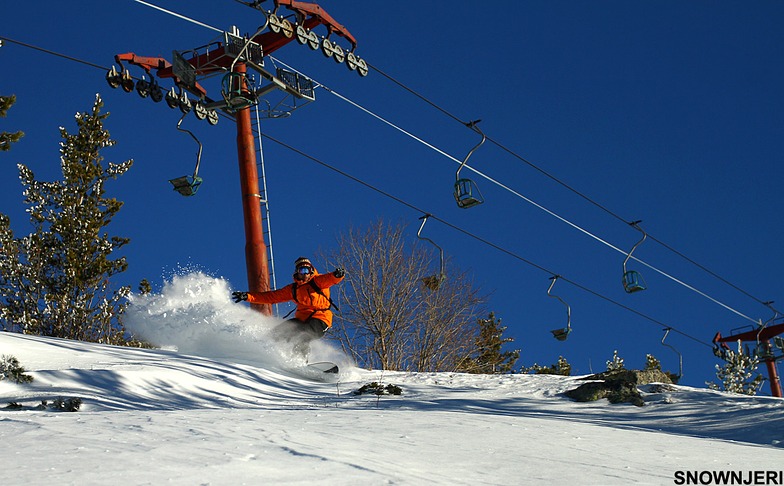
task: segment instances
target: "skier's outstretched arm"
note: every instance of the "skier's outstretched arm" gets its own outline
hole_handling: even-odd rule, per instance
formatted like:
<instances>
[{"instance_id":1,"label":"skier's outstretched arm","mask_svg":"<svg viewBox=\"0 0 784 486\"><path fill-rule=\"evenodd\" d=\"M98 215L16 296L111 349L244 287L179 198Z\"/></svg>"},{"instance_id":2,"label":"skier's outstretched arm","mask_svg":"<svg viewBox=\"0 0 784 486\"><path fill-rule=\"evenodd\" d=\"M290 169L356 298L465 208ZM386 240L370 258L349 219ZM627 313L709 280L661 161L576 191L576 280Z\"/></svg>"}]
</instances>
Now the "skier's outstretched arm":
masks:
<instances>
[{"instance_id":1,"label":"skier's outstretched arm","mask_svg":"<svg viewBox=\"0 0 784 486\"><path fill-rule=\"evenodd\" d=\"M293 300L291 285L286 286L277 290L262 292L244 292L236 291L231 294L235 302L246 301L252 304L273 304L285 302Z\"/></svg>"}]
</instances>

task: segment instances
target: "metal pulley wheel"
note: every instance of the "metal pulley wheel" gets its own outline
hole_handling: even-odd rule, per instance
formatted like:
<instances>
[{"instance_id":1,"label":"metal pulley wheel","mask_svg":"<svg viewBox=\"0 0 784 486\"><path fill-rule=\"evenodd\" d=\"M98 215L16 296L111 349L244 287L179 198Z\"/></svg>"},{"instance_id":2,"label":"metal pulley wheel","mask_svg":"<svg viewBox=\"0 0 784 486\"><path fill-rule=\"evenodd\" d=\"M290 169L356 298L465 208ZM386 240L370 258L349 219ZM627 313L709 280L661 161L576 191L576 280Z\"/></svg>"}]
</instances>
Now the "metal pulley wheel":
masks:
<instances>
[{"instance_id":1,"label":"metal pulley wheel","mask_svg":"<svg viewBox=\"0 0 784 486\"><path fill-rule=\"evenodd\" d=\"M345 60L346 56L344 51L339 45L335 44L334 47L334 54L333 58L337 63L341 63Z\"/></svg>"},{"instance_id":2,"label":"metal pulley wheel","mask_svg":"<svg viewBox=\"0 0 784 486\"><path fill-rule=\"evenodd\" d=\"M317 50L319 47L319 39L316 33L312 31L308 31L308 37L307 42L309 47L313 50Z\"/></svg>"},{"instance_id":3,"label":"metal pulley wheel","mask_svg":"<svg viewBox=\"0 0 784 486\"><path fill-rule=\"evenodd\" d=\"M322 42L322 51L326 57L332 57L335 53L335 49L336 45L332 43L329 39L325 38Z\"/></svg>"},{"instance_id":4,"label":"metal pulley wheel","mask_svg":"<svg viewBox=\"0 0 784 486\"><path fill-rule=\"evenodd\" d=\"M296 38L298 43L302 45L306 44L308 41L308 31L301 25L297 25L296 28Z\"/></svg>"},{"instance_id":5,"label":"metal pulley wheel","mask_svg":"<svg viewBox=\"0 0 784 486\"><path fill-rule=\"evenodd\" d=\"M143 76L136 84L136 90L140 97L145 98L150 95L150 91L151 85Z\"/></svg>"},{"instance_id":6,"label":"metal pulley wheel","mask_svg":"<svg viewBox=\"0 0 784 486\"><path fill-rule=\"evenodd\" d=\"M279 33L281 29L281 20L278 16L274 14L270 14L269 19L269 26L270 30L274 33Z\"/></svg>"},{"instance_id":7,"label":"metal pulley wheel","mask_svg":"<svg viewBox=\"0 0 784 486\"><path fill-rule=\"evenodd\" d=\"M124 70L121 76L121 83L122 89L126 92L130 93L134 88L134 82L128 70Z\"/></svg>"},{"instance_id":8,"label":"metal pulley wheel","mask_svg":"<svg viewBox=\"0 0 784 486\"><path fill-rule=\"evenodd\" d=\"M357 58L353 52L348 52L346 55L346 64L349 70L353 71L356 70L357 66Z\"/></svg>"},{"instance_id":9,"label":"metal pulley wheel","mask_svg":"<svg viewBox=\"0 0 784 486\"><path fill-rule=\"evenodd\" d=\"M207 111L207 120L209 124L213 126L217 124L219 120L218 113L213 109Z\"/></svg>"},{"instance_id":10,"label":"metal pulley wheel","mask_svg":"<svg viewBox=\"0 0 784 486\"><path fill-rule=\"evenodd\" d=\"M172 87L171 90L166 93L165 97L167 105L171 108L176 108L179 104L178 96L176 92L174 87Z\"/></svg>"},{"instance_id":11,"label":"metal pulley wheel","mask_svg":"<svg viewBox=\"0 0 784 486\"><path fill-rule=\"evenodd\" d=\"M368 71L368 66L367 62L363 59L359 58L357 58L357 71L359 75L363 77L368 75L369 69Z\"/></svg>"},{"instance_id":12,"label":"metal pulley wheel","mask_svg":"<svg viewBox=\"0 0 784 486\"><path fill-rule=\"evenodd\" d=\"M188 97L186 92L184 91L179 95L178 105L182 113L188 113L192 108L192 104Z\"/></svg>"},{"instance_id":13,"label":"metal pulley wheel","mask_svg":"<svg viewBox=\"0 0 784 486\"><path fill-rule=\"evenodd\" d=\"M294 35L294 27L291 23L291 22L286 19L282 19L281 22L281 30L284 35L288 38L292 38Z\"/></svg>"},{"instance_id":14,"label":"metal pulley wheel","mask_svg":"<svg viewBox=\"0 0 784 486\"><path fill-rule=\"evenodd\" d=\"M122 79L120 75L116 70L113 65L112 68L107 72L106 77L107 82L111 88L115 89L119 87Z\"/></svg>"},{"instance_id":15,"label":"metal pulley wheel","mask_svg":"<svg viewBox=\"0 0 784 486\"><path fill-rule=\"evenodd\" d=\"M202 101L198 101L193 104L194 114L198 120L202 120L206 119L208 115L208 111L201 102Z\"/></svg>"},{"instance_id":16,"label":"metal pulley wheel","mask_svg":"<svg viewBox=\"0 0 784 486\"><path fill-rule=\"evenodd\" d=\"M150 90L150 97L153 102L157 103L163 100L164 95L162 90L157 82L153 81Z\"/></svg>"}]
</instances>

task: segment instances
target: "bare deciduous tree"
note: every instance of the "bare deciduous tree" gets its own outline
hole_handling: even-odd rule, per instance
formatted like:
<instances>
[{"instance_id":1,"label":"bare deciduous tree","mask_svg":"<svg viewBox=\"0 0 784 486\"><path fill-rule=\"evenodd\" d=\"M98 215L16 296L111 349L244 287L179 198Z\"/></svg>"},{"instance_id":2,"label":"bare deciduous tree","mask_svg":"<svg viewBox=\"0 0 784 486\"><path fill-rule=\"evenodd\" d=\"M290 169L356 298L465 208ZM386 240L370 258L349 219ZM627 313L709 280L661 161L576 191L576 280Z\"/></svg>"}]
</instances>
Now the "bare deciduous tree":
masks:
<instances>
[{"instance_id":1,"label":"bare deciduous tree","mask_svg":"<svg viewBox=\"0 0 784 486\"><path fill-rule=\"evenodd\" d=\"M337 315L332 338L340 342L344 350L362 367L389 370L424 371L455 371L473 350L478 330L477 317L485 300L465 273L445 271L446 278L437 289L429 288L423 280L434 274L432 267L437 260L429 248L420 244L408 244L406 238L409 233L403 225L392 226L380 220L364 229L352 228L338 237L337 249L322 256L327 260L346 269L346 278L339 292L332 293L341 311Z\"/></svg>"}]
</instances>

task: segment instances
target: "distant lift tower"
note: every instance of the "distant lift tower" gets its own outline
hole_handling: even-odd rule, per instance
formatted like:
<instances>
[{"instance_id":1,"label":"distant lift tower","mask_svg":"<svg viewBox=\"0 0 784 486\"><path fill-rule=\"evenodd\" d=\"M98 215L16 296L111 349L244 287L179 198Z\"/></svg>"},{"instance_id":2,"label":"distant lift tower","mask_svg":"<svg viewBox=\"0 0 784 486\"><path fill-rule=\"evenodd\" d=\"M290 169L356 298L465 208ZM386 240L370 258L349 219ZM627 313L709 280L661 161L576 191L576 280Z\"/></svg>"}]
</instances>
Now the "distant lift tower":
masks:
<instances>
[{"instance_id":1,"label":"distant lift tower","mask_svg":"<svg viewBox=\"0 0 784 486\"><path fill-rule=\"evenodd\" d=\"M298 73L279 68L273 73L264 68L264 58L293 40L314 50L322 49L323 54L362 76L368 75L368 64L354 53L357 43L349 31L317 4L291 0L273 0L274 9L269 11L260 7L265 0L248 2L237 0L263 15L265 23L252 35L241 35L236 28L223 33L223 39L195 49L173 53L171 62L161 57L143 57L130 52L114 56L121 69L113 67L105 76L112 87L122 87L125 92L134 91L134 80L124 63L141 67L146 73L135 83L136 91L143 97L158 102L164 99L171 108L179 107L184 114L192 110L197 118L213 125L217 123L220 111L236 121L238 158L246 243L246 262L249 291L265 291L270 289L269 261L263 228L261 205L267 203L260 191L250 107L274 92L293 99L294 103L290 110L295 109L297 100L311 101L315 99L313 81ZM199 159L193 176L184 176L171 181L176 191L184 195L194 195L202 181L198 174ZM200 83L217 76L221 79L220 98L210 98L206 90ZM155 77L173 80L174 85L168 92L162 89ZM248 72L249 67L268 84L256 87ZM343 49L332 37L333 33L349 42L350 48ZM254 305L253 309L268 314L272 313L269 305ZM320 25L326 26L326 35L319 36L312 30ZM283 6L289 12L278 12ZM187 93L196 97L192 101Z\"/></svg>"}]
</instances>

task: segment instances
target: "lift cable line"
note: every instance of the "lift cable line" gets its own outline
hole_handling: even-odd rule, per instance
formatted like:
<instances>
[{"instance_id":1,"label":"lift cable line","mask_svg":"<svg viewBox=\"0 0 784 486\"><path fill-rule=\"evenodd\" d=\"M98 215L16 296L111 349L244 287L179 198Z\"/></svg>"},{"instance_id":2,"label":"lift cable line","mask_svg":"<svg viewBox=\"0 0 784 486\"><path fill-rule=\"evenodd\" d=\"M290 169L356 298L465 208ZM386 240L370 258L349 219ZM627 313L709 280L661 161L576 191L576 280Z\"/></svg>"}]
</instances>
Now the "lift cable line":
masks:
<instances>
[{"instance_id":1,"label":"lift cable line","mask_svg":"<svg viewBox=\"0 0 784 486\"><path fill-rule=\"evenodd\" d=\"M480 176L495 184L543 211L616 251L620 253L627 254L623 250L566 219L502 183L470 166L466 165L465 167ZM458 164L462 164L462 161L415 135L398 126L366 108L320 83L315 82L315 87L319 87L366 113L412 138ZM698 294L737 315L756 324L760 322L723 303L690 285L663 271L633 256L632 259ZM52 51L16 41L0 35L0 39L17 44L89 66L106 70L106 67ZM270 58L299 73L285 63L270 56Z\"/></svg>"},{"instance_id":2,"label":"lift cable line","mask_svg":"<svg viewBox=\"0 0 784 486\"><path fill-rule=\"evenodd\" d=\"M66 55L53 51L36 46L19 41L4 36L0 36L0 40L6 41L12 43L58 57L75 62L80 63L85 65L103 70L107 70L110 68L103 66L90 62Z\"/></svg>"},{"instance_id":3,"label":"lift cable line","mask_svg":"<svg viewBox=\"0 0 784 486\"><path fill-rule=\"evenodd\" d=\"M195 24L208 29L221 33L225 32L223 30L198 21L183 15L145 1L141 0L132 0L138 3L152 8L160 11Z\"/></svg>"},{"instance_id":4,"label":"lift cable line","mask_svg":"<svg viewBox=\"0 0 784 486\"><path fill-rule=\"evenodd\" d=\"M499 181L468 165L463 166L468 169L503 189L568 225L590 237L621 254L627 255L627 252L576 224L558 214ZM450 154L408 131L321 83L314 80L317 86L321 88L360 110L395 129L433 150L456 163L462 166L463 162ZM729 306L670 274L632 255L632 259L671 280L698 294L733 313L756 324L758 321ZM275 61L298 73L299 71L276 58Z\"/></svg>"},{"instance_id":5,"label":"lift cable line","mask_svg":"<svg viewBox=\"0 0 784 486\"><path fill-rule=\"evenodd\" d=\"M488 135L487 140L506 152L540 173L614 218L628 224L627 220L600 203L555 176ZM767 306L767 301L759 298L733 283L652 235L648 234L648 238L732 288L758 303ZM380 75L437 110L446 116L458 122L462 125L466 125L465 121L450 112L382 70L378 67L369 63L369 67Z\"/></svg>"},{"instance_id":6,"label":"lift cable line","mask_svg":"<svg viewBox=\"0 0 784 486\"><path fill-rule=\"evenodd\" d=\"M361 185L419 213L426 214L429 218L440 222L446 226L539 270L550 275L558 275L559 279L569 283L582 290L609 303L613 304L642 318L658 325L665 329L669 328L674 332L705 346L712 348L714 347L710 344L675 328L663 322L634 309L585 286L552 271L488 240L443 219L410 203L403 199L374 186L299 149L270 135L265 133L263 137L297 154Z\"/></svg>"}]
</instances>

